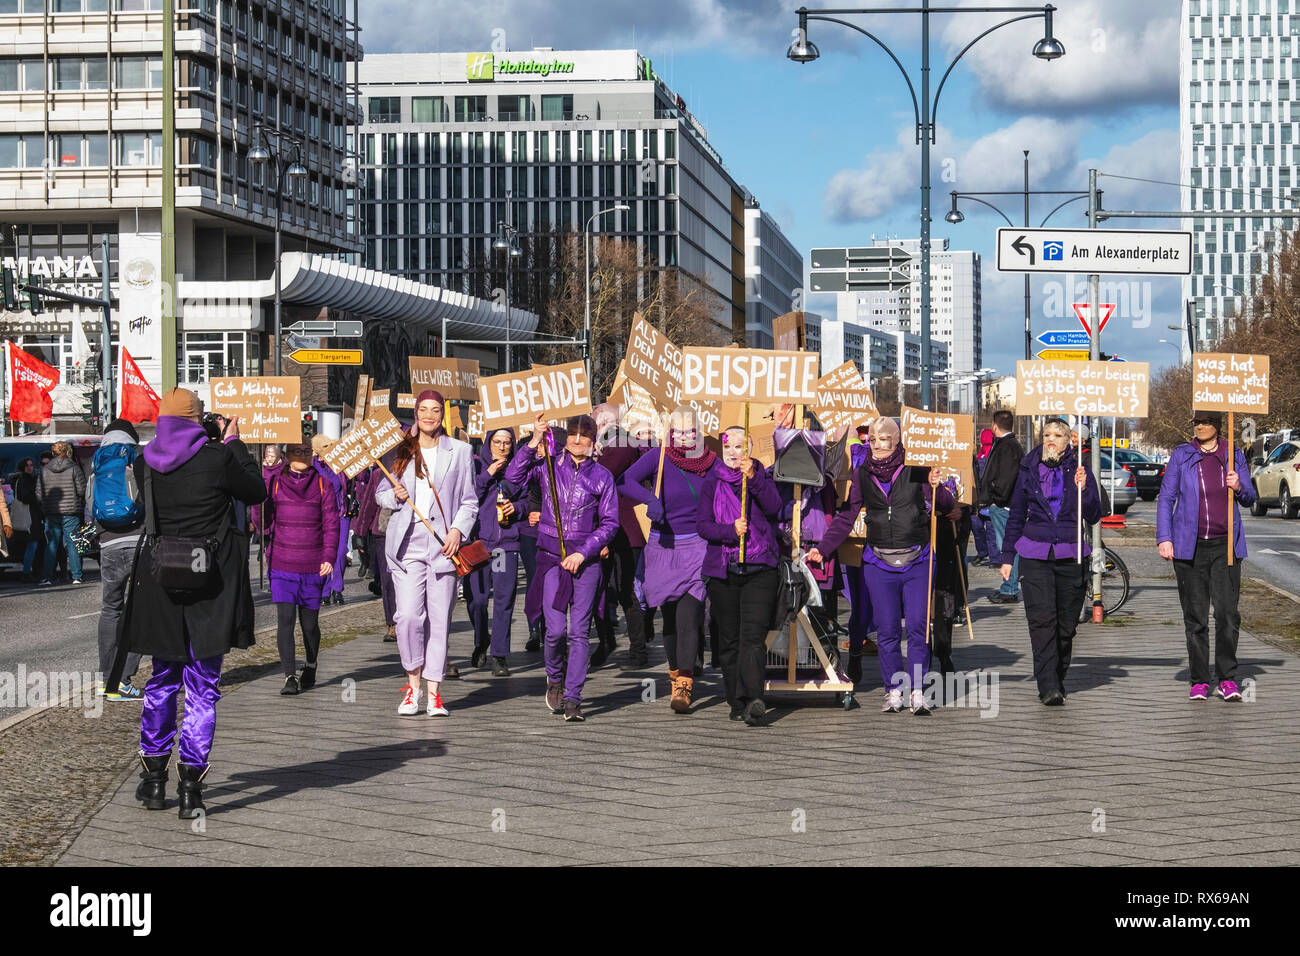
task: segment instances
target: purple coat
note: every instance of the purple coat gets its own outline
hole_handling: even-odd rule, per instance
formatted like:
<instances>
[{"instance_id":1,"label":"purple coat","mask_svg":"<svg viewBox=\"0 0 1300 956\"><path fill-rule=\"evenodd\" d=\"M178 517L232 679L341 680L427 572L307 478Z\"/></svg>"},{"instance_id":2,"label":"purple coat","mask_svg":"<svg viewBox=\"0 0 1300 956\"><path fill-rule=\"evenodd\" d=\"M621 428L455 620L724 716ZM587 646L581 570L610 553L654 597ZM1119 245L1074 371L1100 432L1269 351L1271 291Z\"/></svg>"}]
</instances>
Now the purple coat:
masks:
<instances>
[{"instance_id":1,"label":"purple coat","mask_svg":"<svg viewBox=\"0 0 1300 956\"><path fill-rule=\"evenodd\" d=\"M1172 542L1176 560L1192 560L1195 552L1201 496L1196 458L1200 455L1199 447L1193 441L1174 448L1166 468L1157 502L1157 542ZM1235 448L1234 468L1241 482L1241 490L1236 494L1234 504L1234 554L1237 559L1247 557L1246 541L1238 504L1249 506L1255 502L1257 495L1244 454L1240 448ZM1214 490L1227 497L1226 487Z\"/></svg>"},{"instance_id":2,"label":"purple coat","mask_svg":"<svg viewBox=\"0 0 1300 956\"><path fill-rule=\"evenodd\" d=\"M339 517L334 494L328 482L314 469L299 473L287 468L269 477L267 484L268 496L265 503L266 526L271 537L268 566L272 569L291 573L318 574L323 563L333 563L336 557L339 532Z\"/></svg>"},{"instance_id":3,"label":"purple coat","mask_svg":"<svg viewBox=\"0 0 1300 956\"><path fill-rule=\"evenodd\" d=\"M565 452L554 457L554 468L566 553L582 552L587 560L598 560L600 551L610 544L618 530L618 503L614 479L606 468L591 460L578 464ZM541 513L538 528L538 547L554 556L560 553L555 524L555 512L545 458L528 444L523 444L516 451L505 472L505 481L519 494L524 494L531 483L541 487Z\"/></svg>"},{"instance_id":4,"label":"purple coat","mask_svg":"<svg viewBox=\"0 0 1300 956\"><path fill-rule=\"evenodd\" d=\"M520 524L527 524L527 490L511 493L511 489L505 484L505 476L508 465L497 470L494 475L488 471L493 461L491 441L498 430L510 433L513 449L514 435L512 429L493 429L486 434L476 464L475 487L479 503L478 520L473 533L491 550L501 549L508 552L519 551ZM497 504L498 492L504 492L515 508L504 527L497 521Z\"/></svg>"},{"instance_id":5,"label":"purple coat","mask_svg":"<svg viewBox=\"0 0 1300 956\"><path fill-rule=\"evenodd\" d=\"M746 564L763 564L776 567L779 555L776 535L771 522L778 517L781 507L780 493L765 467L755 460L755 477L748 483L747 512L748 530L746 546ZM728 562L739 557L739 538L733 523L719 523L714 516L714 500L721 480L720 470L725 467L719 458L705 475L705 483L697 506L696 525L699 534L708 544L702 570L705 577L726 578Z\"/></svg>"},{"instance_id":6,"label":"purple coat","mask_svg":"<svg viewBox=\"0 0 1300 956\"><path fill-rule=\"evenodd\" d=\"M1063 490L1058 514L1053 516L1047 497L1043 493L1038 471L1043 449L1039 444L1022 459L1009 506L1009 517L1000 551L1007 561L1016 554L1016 544L1021 538L1047 545L1067 545L1072 559L1077 533L1077 495L1073 476L1078 464L1074 449L1067 448L1062 466ZM1086 524L1094 524L1103 517L1096 477L1086 468L1086 481L1082 495L1083 519ZM1068 556L1061 552L1058 557Z\"/></svg>"},{"instance_id":7,"label":"purple coat","mask_svg":"<svg viewBox=\"0 0 1300 956\"><path fill-rule=\"evenodd\" d=\"M689 474L665 457L660 495L656 497L653 487L658 475L659 451L655 451L642 456L624 472L619 483L620 491L633 501L651 506L652 529L661 536L687 536L697 534L697 510L708 471L701 475ZM661 516L656 520L653 516L662 510Z\"/></svg>"}]
</instances>

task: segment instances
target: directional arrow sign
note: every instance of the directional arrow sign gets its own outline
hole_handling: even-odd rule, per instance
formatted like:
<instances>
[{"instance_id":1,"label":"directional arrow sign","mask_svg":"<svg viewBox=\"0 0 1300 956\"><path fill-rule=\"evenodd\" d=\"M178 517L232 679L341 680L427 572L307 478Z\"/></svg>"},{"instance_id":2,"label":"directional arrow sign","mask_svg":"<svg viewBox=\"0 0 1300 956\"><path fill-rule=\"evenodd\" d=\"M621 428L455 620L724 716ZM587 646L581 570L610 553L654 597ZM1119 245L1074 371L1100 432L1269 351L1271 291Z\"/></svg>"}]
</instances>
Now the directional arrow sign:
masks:
<instances>
[{"instance_id":1,"label":"directional arrow sign","mask_svg":"<svg viewBox=\"0 0 1300 956\"><path fill-rule=\"evenodd\" d=\"M285 328L285 332L310 336L344 338L356 338L362 335L362 321L300 321Z\"/></svg>"},{"instance_id":2,"label":"directional arrow sign","mask_svg":"<svg viewBox=\"0 0 1300 956\"><path fill-rule=\"evenodd\" d=\"M1089 320L1092 313L1090 303L1074 303L1073 307L1086 335L1091 336L1091 328ZM1101 316L1098 334L1103 331L1116 309L1116 305L1103 303L1098 306Z\"/></svg>"},{"instance_id":3,"label":"directional arrow sign","mask_svg":"<svg viewBox=\"0 0 1300 956\"><path fill-rule=\"evenodd\" d=\"M1044 346L1050 348L1088 348L1090 344L1090 339L1087 332L1074 329L1068 330L1051 330L1040 333L1037 337L1037 341Z\"/></svg>"},{"instance_id":4,"label":"directional arrow sign","mask_svg":"<svg viewBox=\"0 0 1300 956\"><path fill-rule=\"evenodd\" d=\"M1178 275L1188 275L1191 271L1191 233L1183 231L998 228L997 233L997 270L1001 272L1022 272Z\"/></svg>"},{"instance_id":5,"label":"directional arrow sign","mask_svg":"<svg viewBox=\"0 0 1300 956\"><path fill-rule=\"evenodd\" d=\"M1090 353L1088 349L1046 349L1036 353L1040 359L1048 361L1063 361L1067 360L1080 361L1088 361Z\"/></svg>"},{"instance_id":6,"label":"directional arrow sign","mask_svg":"<svg viewBox=\"0 0 1300 956\"><path fill-rule=\"evenodd\" d=\"M363 358L363 352L359 349L298 349L290 353L289 358L300 364L361 365Z\"/></svg>"}]
</instances>

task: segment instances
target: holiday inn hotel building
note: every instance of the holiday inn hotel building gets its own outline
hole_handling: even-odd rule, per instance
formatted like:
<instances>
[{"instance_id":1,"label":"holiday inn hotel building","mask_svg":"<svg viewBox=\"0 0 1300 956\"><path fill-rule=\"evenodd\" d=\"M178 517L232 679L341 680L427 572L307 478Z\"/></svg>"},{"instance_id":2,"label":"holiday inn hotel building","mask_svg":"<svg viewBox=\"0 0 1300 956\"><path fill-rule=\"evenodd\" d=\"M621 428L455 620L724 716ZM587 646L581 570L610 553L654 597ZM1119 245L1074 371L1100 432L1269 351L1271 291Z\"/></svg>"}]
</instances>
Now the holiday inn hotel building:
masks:
<instances>
[{"instance_id":1,"label":"holiday inn hotel building","mask_svg":"<svg viewBox=\"0 0 1300 956\"><path fill-rule=\"evenodd\" d=\"M598 217L591 231L633 240L650 263L679 268L716 292L723 305L716 319L734 340L746 340L745 192L726 168L698 120L636 51L534 51L368 55L359 67L362 119L361 226L366 266L464 292L492 265L491 243L502 220L517 229L521 238L552 231L581 233L592 214L621 203L631 209Z\"/></svg>"}]
</instances>

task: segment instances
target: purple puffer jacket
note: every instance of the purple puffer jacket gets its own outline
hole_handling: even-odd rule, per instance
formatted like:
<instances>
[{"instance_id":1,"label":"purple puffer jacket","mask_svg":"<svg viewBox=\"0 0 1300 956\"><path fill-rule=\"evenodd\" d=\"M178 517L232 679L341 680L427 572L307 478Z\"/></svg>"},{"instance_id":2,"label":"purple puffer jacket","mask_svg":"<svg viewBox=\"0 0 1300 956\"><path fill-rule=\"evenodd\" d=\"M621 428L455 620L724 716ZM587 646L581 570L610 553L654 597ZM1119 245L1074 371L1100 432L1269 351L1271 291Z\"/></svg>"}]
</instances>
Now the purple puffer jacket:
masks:
<instances>
[{"instance_id":1,"label":"purple puffer jacket","mask_svg":"<svg viewBox=\"0 0 1300 956\"><path fill-rule=\"evenodd\" d=\"M614 478L608 470L595 461L587 460L578 465L566 452L555 456L554 467L566 553L582 552L587 560L598 559L600 551L610 544L618 530L618 504ZM505 480L517 494L525 493L529 484L536 483L541 489L542 500L538 534L538 547L554 555L561 554L555 525L555 512L545 457L525 443L517 449L506 469Z\"/></svg>"},{"instance_id":2,"label":"purple puffer jacket","mask_svg":"<svg viewBox=\"0 0 1300 956\"><path fill-rule=\"evenodd\" d=\"M526 499L526 490L512 494L505 482L506 467L499 468L494 475L488 471L493 459L491 443L498 430L510 434L514 451L514 430L506 428L489 431L486 435L476 463L475 489L479 500L478 518L473 535L481 540L491 550L501 549L508 552L519 551L520 524L527 524ZM497 520L497 503L498 491L502 491L514 506L514 511L503 527Z\"/></svg>"},{"instance_id":3,"label":"purple puffer jacket","mask_svg":"<svg viewBox=\"0 0 1300 956\"><path fill-rule=\"evenodd\" d=\"M336 499L331 487L315 469L299 473L287 468L268 480L268 496L265 503L265 518L271 539L268 565L271 569L291 573L318 574L323 563L333 563L336 556L339 532L339 518Z\"/></svg>"}]
</instances>

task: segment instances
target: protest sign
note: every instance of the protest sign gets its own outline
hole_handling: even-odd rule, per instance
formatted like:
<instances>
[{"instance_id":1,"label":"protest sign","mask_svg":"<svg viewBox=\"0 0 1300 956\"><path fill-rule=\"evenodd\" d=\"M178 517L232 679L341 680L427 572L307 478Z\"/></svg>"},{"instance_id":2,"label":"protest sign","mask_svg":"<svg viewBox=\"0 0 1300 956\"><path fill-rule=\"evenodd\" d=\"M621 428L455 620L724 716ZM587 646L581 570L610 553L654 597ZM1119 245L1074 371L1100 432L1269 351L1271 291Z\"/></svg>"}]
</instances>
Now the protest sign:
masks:
<instances>
[{"instance_id":1,"label":"protest sign","mask_svg":"<svg viewBox=\"0 0 1300 956\"><path fill-rule=\"evenodd\" d=\"M479 363L475 360L418 356L412 356L408 359L411 391L416 395L427 389L437 390L447 401L462 401L473 402L478 400Z\"/></svg>"},{"instance_id":2,"label":"protest sign","mask_svg":"<svg viewBox=\"0 0 1300 956\"><path fill-rule=\"evenodd\" d=\"M239 417L240 438L249 444L298 443L302 441L302 427L300 397L300 379L295 376L275 377L239 377L217 378L211 380L212 411L228 418Z\"/></svg>"},{"instance_id":3,"label":"protest sign","mask_svg":"<svg viewBox=\"0 0 1300 956\"><path fill-rule=\"evenodd\" d=\"M533 422L540 413L550 418L559 419L591 412L592 408L586 368L582 361L552 366L537 366L522 372L478 379L479 400L486 429L515 426Z\"/></svg>"},{"instance_id":4,"label":"protest sign","mask_svg":"<svg viewBox=\"0 0 1300 956\"><path fill-rule=\"evenodd\" d=\"M747 401L753 403L783 403L815 405L820 355L813 353L731 348L685 348L683 352L683 394L685 398L718 401Z\"/></svg>"},{"instance_id":5,"label":"protest sign","mask_svg":"<svg viewBox=\"0 0 1300 956\"><path fill-rule=\"evenodd\" d=\"M377 410L381 408L385 411L391 411L390 406L390 399L391 389L371 389L364 418L369 418L375 415Z\"/></svg>"},{"instance_id":6,"label":"protest sign","mask_svg":"<svg viewBox=\"0 0 1300 956\"><path fill-rule=\"evenodd\" d=\"M348 479L354 478L376 461L403 441L405 434L400 423L387 411L354 425L326 454L323 459L334 471L345 474Z\"/></svg>"},{"instance_id":7,"label":"protest sign","mask_svg":"<svg viewBox=\"0 0 1300 956\"><path fill-rule=\"evenodd\" d=\"M634 317L625 357L621 369L628 379L649 394L659 409L668 411L682 403L680 396L682 354L680 349L638 313Z\"/></svg>"},{"instance_id":8,"label":"protest sign","mask_svg":"<svg viewBox=\"0 0 1300 956\"><path fill-rule=\"evenodd\" d=\"M484 421L481 406L476 403L468 407L465 429L468 437L473 438L485 438Z\"/></svg>"},{"instance_id":9,"label":"protest sign","mask_svg":"<svg viewBox=\"0 0 1300 956\"><path fill-rule=\"evenodd\" d=\"M354 417L363 419L366 414L370 391L371 379L368 374L360 373L358 379L354 401L352 406Z\"/></svg>"},{"instance_id":10,"label":"protest sign","mask_svg":"<svg viewBox=\"0 0 1300 956\"><path fill-rule=\"evenodd\" d=\"M796 351L805 348L806 334L804 312L788 312L773 319L772 327L775 350Z\"/></svg>"},{"instance_id":11,"label":"protest sign","mask_svg":"<svg viewBox=\"0 0 1300 956\"><path fill-rule=\"evenodd\" d=\"M396 400L396 408L399 410L408 410L414 412L415 406L415 395L411 393L398 393Z\"/></svg>"},{"instance_id":12,"label":"protest sign","mask_svg":"<svg viewBox=\"0 0 1300 956\"><path fill-rule=\"evenodd\" d=\"M1193 409L1198 411L1241 412L1263 414L1268 412L1269 390L1269 356L1261 354L1211 353L1195 353L1193 357Z\"/></svg>"},{"instance_id":13,"label":"protest sign","mask_svg":"<svg viewBox=\"0 0 1300 956\"><path fill-rule=\"evenodd\" d=\"M905 450L905 464L934 468L946 479L950 475L958 475L958 499L965 503L970 503L974 485L973 464L975 428L973 418L963 415L945 415L904 406L902 410L900 440Z\"/></svg>"},{"instance_id":14,"label":"protest sign","mask_svg":"<svg viewBox=\"0 0 1300 956\"><path fill-rule=\"evenodd\" d=\"M1106 417L1147 417L1148 410L1149 364L1144 362L1058 361L1039 361L1019 360L1017 364L1016 389L1016 415L1096 415Z\"/></svg>"},{"instance_id":15,"label":"protest sign","mask_svg":"<svg viewBox=\"0 0 1300 956\"><path fill-rule=\"evenodd\" d=\"M626 375L626 360L621 364L608 400L622 407L621 419L625 424L633 422L649 422L657 429L662 406L657 404L649 392Z\"/></svg>"},{"instance_id":16,"label":"protest sign","mask_svg":"<svg viewBox=\"0 0 1300 956\"><path fill-rule=\"evenodd\" d=\"M817 402L813 410L824 430L833 431L842 426L854 428L868 424L879 416L872 394L855 364L847 361L817 381Z\"/></svg>"}]
</instances>

